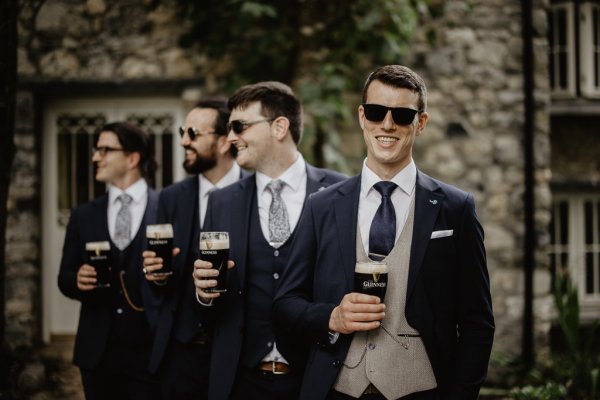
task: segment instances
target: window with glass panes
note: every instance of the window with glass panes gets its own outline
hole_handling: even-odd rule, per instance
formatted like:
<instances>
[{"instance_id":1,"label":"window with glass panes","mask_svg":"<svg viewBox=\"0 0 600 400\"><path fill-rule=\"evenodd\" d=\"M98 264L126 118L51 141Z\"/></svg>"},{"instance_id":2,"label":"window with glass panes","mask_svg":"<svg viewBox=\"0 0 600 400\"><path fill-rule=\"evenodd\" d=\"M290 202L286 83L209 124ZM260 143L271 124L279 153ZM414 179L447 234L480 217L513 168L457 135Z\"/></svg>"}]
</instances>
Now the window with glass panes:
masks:
<instances>
[{"instance_id":1,"label":"window with glass panes","mask_svg":"<svg viewBox=\"0 0 600 400\"><path fill-rule=\"evenodd\" d=\"M572 3L560 3L551 5L548 17L549 63L549 71L551 88L554 95L567 95L571 96L575 95L575 55L574 6Z\"/></svg>"},{"instance_id":2,"label":"window with glass panes","mask_svg":"<svg viewBox=\"0 0 600 400\"><path fill-rule=\"evenodd\" d=\"M600 317L600 194L574 194L569 195L556 195L552 208L551 241L549 254L552 269L556 273L562 270L568 271L573 281L578 288L582 313L584 316L595 317Z\"/></svg>"}]
</instances>

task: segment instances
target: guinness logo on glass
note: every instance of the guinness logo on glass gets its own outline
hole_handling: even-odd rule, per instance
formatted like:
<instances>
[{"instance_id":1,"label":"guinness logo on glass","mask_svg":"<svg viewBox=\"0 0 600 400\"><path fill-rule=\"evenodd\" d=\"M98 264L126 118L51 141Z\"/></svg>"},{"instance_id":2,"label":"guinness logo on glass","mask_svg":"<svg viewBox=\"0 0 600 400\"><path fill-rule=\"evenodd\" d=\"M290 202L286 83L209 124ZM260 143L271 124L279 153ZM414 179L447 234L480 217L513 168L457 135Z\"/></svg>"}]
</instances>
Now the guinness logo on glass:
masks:
<instances>
[{"instance_id":1,"label":"guinness logo on glass","mask_svg":"<svg viewBox=\"0 0 600 400\"><path fill-rule=\"evenodd\" d=\"M373 275L373 279L375 283L379 282L380 276L380 272L373 272L372 277Z\"/></svg>"}]
</instances>

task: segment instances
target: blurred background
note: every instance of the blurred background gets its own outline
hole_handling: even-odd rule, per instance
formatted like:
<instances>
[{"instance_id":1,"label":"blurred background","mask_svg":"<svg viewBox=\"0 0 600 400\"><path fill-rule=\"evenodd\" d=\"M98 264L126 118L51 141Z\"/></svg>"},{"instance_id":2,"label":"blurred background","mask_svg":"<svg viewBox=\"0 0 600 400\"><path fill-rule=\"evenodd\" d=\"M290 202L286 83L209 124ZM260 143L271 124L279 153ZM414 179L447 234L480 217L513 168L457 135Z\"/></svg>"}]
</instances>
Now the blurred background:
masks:
<instances>
[{"instance_id":1,"label":"blurred background","mask_svg":"<svg viewBox=\"0 0 600 400\"><path fill-rule=\"evenodd\" d=\"M70 366L72 342L78 318L78 304L60 295L56 284L65 228L72 208L101 194L106 188L94 182L91 155L93 130L106 122L127 119L150 132L160 166L153 183L157 189L184 178L177 130L189 108L204 95L230 95L239 85L264 80L279 80L291 85L304 104L305 130L300 149L311 162L350 174L359 172L366 151L357 119L361 88L369 71L382 64L405 64L424 77L429 93L429 127L416 143L415 162L422 171L474 193L480 219L484 227L496 325L494 350L484 394L486 398L544 399L600 399L598 335L594 325L600 314L600 1L502 0L36 0L3 0L0 6L0 108L0 205L4 246L0 246L0 399L81 399L78 371Z\"/></svg>"}]
</instances>

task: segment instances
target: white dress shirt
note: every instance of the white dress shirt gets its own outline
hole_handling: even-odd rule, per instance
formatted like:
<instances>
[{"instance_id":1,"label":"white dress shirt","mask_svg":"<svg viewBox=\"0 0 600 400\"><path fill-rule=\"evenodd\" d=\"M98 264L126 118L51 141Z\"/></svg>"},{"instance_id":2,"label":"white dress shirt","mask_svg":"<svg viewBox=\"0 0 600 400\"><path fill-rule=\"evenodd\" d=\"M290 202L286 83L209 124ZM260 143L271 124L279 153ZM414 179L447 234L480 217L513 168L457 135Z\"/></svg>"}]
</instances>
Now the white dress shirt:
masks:
<instances>
[{"instance_id":1,"label":"white dress shirt","mask_svg":"<svg viewBox=\"0 0 600 400\"><path fill-rule=\"evenodd\" d=\"M109 194L107 214L109 233L114 242L114 235L117 215L122 206L121 202L117 199L122 193L126 193L132 197L132 201L129 206L131 212L132 222L130 233L132 239L135 237L141 225L145 211L148 199L148 185L144 179L139 179L133 184L124 190L124 191L114 186L109 185Z\"/></svg>"},{"instance_id":2,"label":"white dress shirt","mask_svg":"<svg viewBox=\"0 0 600 400\"><path fill-rule=\"evenodd\" d=\"M285 184L281 192L281 196L286 208L289 220L290 232L293 232L299 220L303 207L306 195L306 187L307 179L306 164L301 154L298 151L296 161L279 177L274 180L282 180ZM272 194L266 187L273 179L257 171L256 178L258 209L262 232L266 240L269 241L269 210L272 200ZM276 343L273 343L273 349L261 360L265 362L274 361L289 364L277 349Z\"/></svg>"},{"instance_id":3,"label":"white dress shirt","mask_svg":"<svg viewBox=\"0 0 600 400\"><path fill-rule=\"evenodd\" d=\"M208 196L213 189L221 189L239 180L240 176L240 167L235 161L233 165L227 173L215 184L211 183L204 175L200 174L198 175L199 183L199 218L200 226L202 229L207 209Z\"/></svg>"},{"instance_id":4,"label":"white dress shirt","mask_svg":"<svg viewBox=\"0 0 600 400\"><path fill-rule=\"evenodd\" d=\"M372 186L383 180L367 166L365 159L361 175L361 190L359 199L358 216L358 224L360 228L362 242L366 253L369 254L369 237L371 224L378 209L381 203L382 195ZM410 205L415 195L416 175L416 167L412 159L411 162L390 180L398 185L397 189L392 192L391 199L395 210L396 218L396 234L395 241L397 240L403 228L408 217Z\"/></svg>"}]
</instances>

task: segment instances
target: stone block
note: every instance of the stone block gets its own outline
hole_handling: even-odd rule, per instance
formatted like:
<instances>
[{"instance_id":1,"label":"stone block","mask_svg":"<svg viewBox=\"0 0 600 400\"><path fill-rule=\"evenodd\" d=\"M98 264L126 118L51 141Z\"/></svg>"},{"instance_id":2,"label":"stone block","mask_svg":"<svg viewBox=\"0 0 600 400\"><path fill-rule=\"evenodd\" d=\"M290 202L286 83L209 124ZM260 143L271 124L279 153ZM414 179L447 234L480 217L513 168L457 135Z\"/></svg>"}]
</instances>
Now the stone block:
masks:
<instances>
[{"instance_id":1,"label":"stone block","mask_svg":"<svg viewBox=\"0 0 600 400\"><path fill-rule=\"evenodd\" d=\"M39 362L35 362L24 366L26 367L22 370L17 379L17 385L20 391L24 393L29 394L33 393L41 389L45 384L45 369L44 365Z\"/></svg>"}]
</instances>

